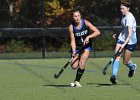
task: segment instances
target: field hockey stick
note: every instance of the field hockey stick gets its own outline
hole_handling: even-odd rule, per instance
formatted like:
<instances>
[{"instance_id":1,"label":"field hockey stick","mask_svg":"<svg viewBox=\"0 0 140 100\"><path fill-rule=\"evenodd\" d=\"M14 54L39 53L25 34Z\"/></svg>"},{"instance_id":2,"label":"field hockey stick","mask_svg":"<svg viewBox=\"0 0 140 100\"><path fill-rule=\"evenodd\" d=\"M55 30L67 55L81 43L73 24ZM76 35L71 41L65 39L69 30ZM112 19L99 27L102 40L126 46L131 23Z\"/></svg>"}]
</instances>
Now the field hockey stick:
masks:
<instances>
[{"instance_id":1,"label":"field hockey stick","mask_svg":"<svg viewBox=\"0 0 140 100\"><path fill-rule=\"evenodd\" d=\"M57 79L62 73L70 63L74 58L74 56L72 56L72 57L61 69L58 74L54 74L54 78ZM82 47L82 48L78 50L75 54L76 55L81 53L85 46Z\"/></svg>"},{"instance_id":2,"label":"field hockey stick","mask_svg":"<svg viewBox=\"0 0 140 100\"><path fill-rule=\"evenodd\" d=\"M121 51L120 50L121 48L118 49L118 50L110 60L104 68L103 71L103 75L106 75L106 71L111 64L112 63L113 63L117 56L119 56Z\"/></svg>"}]
</instances>

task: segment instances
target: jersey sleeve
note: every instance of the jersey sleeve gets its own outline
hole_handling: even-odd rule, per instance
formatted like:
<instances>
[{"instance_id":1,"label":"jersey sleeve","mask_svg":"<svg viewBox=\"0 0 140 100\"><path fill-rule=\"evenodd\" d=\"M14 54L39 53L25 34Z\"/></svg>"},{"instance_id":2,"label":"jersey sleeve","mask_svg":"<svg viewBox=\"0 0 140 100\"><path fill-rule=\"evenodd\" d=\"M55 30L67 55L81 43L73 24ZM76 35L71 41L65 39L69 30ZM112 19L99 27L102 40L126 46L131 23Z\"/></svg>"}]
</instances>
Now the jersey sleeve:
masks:
<instances>
[{"instance_id":1,"label":"jersey sleeve","mask_svg":"<svg viewBox=\"0 0 140 100\"><path fill-rule=\"evenodd\" d=\"M133 26L133 18L134 17L131 16L127 17L126 24L126 26L134 27Z\"/></svg>"}]
</instances>

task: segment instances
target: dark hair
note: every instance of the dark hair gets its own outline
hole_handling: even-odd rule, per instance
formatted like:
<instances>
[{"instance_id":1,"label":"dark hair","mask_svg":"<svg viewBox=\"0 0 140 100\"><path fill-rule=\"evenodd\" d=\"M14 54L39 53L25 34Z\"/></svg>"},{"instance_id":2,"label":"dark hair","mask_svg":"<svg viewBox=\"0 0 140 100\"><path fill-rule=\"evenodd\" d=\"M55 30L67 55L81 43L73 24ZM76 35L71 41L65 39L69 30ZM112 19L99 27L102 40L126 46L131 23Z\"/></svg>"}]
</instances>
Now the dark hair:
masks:
<instances>
[{"instance_id":1,"label":"dark hair","mask_svg":"<svg viewBox=\"0 0 140 100\"><path fill-rule=\"evenodd\" d=\"M76 5L74 6L72 11L75 12L79 11L80 13L81 11L81 7Z\"/></svg>"},{"instance_id":2,"label":"dark hair","mask_svg":"<svg viewBox=\"0 0 140 100\"><path fill-rule=\"evenodd\" d=\"M130 8L130 2L122 2L121 5L126 7Z\"/></svg>"}]
</instances>

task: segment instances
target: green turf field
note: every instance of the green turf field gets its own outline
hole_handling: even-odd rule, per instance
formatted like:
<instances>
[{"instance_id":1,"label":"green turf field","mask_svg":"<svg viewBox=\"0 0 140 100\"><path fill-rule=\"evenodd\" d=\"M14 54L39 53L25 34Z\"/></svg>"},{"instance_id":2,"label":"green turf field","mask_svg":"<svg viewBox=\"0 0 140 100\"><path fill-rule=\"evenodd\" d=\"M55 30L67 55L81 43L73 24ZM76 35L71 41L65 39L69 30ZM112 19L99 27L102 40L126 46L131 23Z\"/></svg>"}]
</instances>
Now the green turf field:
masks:
<instances>
[{"instance_id":1,"label":"green turf field","mask_svg":"<svg viewBox=\"0 0 140 100\"><path fill-rule=\"evenodd\" d=\"M140 71L139 67L140 65L139 61L139 57L131 59L138 65L136 72L136 73L133 78L128 78L127 75L129 70L121 62L121 66L119 70L118 80L118 84L116 85L112 85L109 80L111 73L111 66L109 69L106 76L102 75L102 70L103 68L110 58L94 58L96 59L90 58L88 61L86 66L86 70L81 80L82 88L73 88L68 85L74 80L76 71L72 70L69 66L64 72L58 79L54 79L53 76L54 74L59 72L60 68L69 60L64 58L58 59L36 59L4 60L0 60L0 100L139 100L140 98Z\"/></svg>"}]
</instances>

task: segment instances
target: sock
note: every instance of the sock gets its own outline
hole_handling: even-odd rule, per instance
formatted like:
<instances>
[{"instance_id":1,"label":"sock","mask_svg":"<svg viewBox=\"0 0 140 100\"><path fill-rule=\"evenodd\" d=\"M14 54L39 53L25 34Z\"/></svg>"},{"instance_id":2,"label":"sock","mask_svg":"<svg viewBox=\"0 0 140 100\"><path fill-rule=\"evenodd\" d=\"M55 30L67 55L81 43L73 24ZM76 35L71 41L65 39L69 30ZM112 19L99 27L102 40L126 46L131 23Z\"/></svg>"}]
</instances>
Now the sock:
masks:
<instances>
[{"instance_id":1,"label":"sock","mask_svg":"<svg viewBox=\"0 0 140 100\"><path fill-rule=\"evenodd\" d=\"M78 81L79 82L85 70L86 69L82 69L78 68L77 71L76 77L75 81Z\"/></svg>"},{"instance_id":2,"label":"sock","mask_svg":"<svg viewBox=\"0 0 140 100\"><path fill-rule=\"evenodd\" d=\"M132 62L126 65L126 66L130 68L132 70L134 70L134 64Z\"/></svg>"},{"instance_id":3,"label":"sock","mask_svg":"<svg viewBox=\"0 0 140 100\"><path fill-rule=\"evenodd\" d=\"M112 66L112 76L113 74L116 78L118 72L119 66L119 61L117 61L115 60Z\"/></svg>"}]
</instances>

